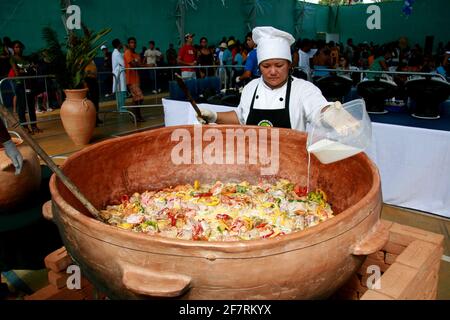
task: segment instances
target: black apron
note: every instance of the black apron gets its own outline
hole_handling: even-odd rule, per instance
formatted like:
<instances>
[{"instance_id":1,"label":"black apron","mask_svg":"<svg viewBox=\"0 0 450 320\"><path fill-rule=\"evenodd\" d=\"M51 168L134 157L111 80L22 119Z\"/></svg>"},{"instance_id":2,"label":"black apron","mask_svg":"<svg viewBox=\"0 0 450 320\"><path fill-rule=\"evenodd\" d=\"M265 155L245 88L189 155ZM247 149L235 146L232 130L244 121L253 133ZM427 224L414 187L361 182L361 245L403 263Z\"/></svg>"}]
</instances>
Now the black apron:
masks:
<instances>
[{"instance_id":1,"label":"black apron","mask_svg":"<svg viewBox=\"0 0 450 320\"><path fill-rule=\"evenodd\" d=\"M269 110L254 109L254 105L255 99L258 99L257 92L258 86L256 87L251 103L249 114L247 118L246 125L251 125L266 126L291 129L290 115L289 108L290 97L292 77L289 77L287 83L286 96L284 99L285 101L285 106L283 109ZM281 102L283 98L280 98Z\"/></svg>"}]
</instances>

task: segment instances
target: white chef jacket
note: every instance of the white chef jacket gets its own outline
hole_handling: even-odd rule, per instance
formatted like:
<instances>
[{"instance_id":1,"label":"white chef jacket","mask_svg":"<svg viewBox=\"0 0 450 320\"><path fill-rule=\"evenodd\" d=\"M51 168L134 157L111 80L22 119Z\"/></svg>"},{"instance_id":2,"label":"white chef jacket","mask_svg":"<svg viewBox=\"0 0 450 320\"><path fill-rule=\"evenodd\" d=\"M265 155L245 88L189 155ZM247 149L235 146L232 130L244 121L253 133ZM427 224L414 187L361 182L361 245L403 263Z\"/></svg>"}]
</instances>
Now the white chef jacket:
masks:
<instances>
[{"instance_id":1,"label":"white chef jacket","mask_svg":"<svg viewBox=\"0 0 450 320\"><path fill-rule=\"evenodd\" d=\"M319 88L307 81L293 77L291 85L291 90L289 106L290 120L292 129L302 131L306 131L306 123L311 121L314 116L324 107L333 103L327 101L323 96ZM287 83L283 86L276 89L272 89L266 85L261 77L252 81L244 87L241 97L240 103L238 107L235 111L241 124L246 124L250 109L252 99L257 87L257 93L258 99L255 99L253 109L271 110L282 109L285 107L285 102Z\"/></svg>"},{"instance_id":2,"label":"white chef jacket","mask_svg":"<svg viewBox=\"0 0 450 320\"><path fill-rule=\"evenodd\" d=\"M116 79L119 79L120 87L119 91L127 91L126 81L125 76L125 71L119 72L125 68L125 65L123 55L118 49L114 49L113 53L112 54L112 72L113 72L115 76L113 79L113 85L112 92L115 93L116 91Z\"/></svg>"}]
</instances>

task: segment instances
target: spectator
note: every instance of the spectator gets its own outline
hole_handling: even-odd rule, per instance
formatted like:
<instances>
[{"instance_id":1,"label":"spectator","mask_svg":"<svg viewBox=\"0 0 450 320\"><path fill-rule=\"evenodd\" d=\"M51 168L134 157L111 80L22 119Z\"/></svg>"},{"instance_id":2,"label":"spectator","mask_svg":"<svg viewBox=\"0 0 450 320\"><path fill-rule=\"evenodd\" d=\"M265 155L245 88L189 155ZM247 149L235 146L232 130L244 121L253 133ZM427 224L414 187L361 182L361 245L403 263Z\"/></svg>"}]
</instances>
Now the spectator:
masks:
<instances>
[{"instance_id":1,"label":"spectator","mask_svg":"<svg viewBox=\"0 0 450 320\"><path fill-rule=\"evenodd\" d=\"M177 61L179 65L184 66L197 66L197 55L194 47L193 46L193 39L196 34L187 33L185 36L185 42L184 46L180 48L178 55L178 59ZM194 68L182 68L181 71L182 78L188 79L189 78L196 78L196 73Z\"/></svg>"},{"instance_id":2,"label":"spectator","mask_svg":"<svg viewBox=\"0 0 450 320\"><path fill-rule=\"evenodd\" d=\"M243 58L241 53L242 49L242 45L238 45L240 46L236 46L236 53L233 62L234 67L233 67L231 79L232 81L232 87L236 87L236 81L235 81L237 77L242 75L244 71Z\"/></svg>"},{"instance_id":3,"label":"spectator","mask_svg":"<svg viewBox=\"0 0 450 320\"><path fill-rule=\"evenodd\" d=\"M318 78L322 77L329 76L329 71L324 71L324 69L330 69L331 67L331 51L329 47L327 46L322 46L317 52L313 59L314 63L314 78Z\"/></svg>"},{"instance_id":4,"label":"spectator","mask_svg":"<svg viewBox=\"0 0 450 320\"><path fill-rule=\"evenodd\" d=\"M346 45L344 47L343 53L346 57L347 62L350 64L352 64L354 60L353 61L354 55L354 51L355 51L352 38L349 38L347 41Z\"/></svg>"},{"instance_id":5,"label":"spectator","mask_svg":"<svg viewBox=\"0 0 450 320\"><path fill-rule=\"evenodd\" d=\"M333 46L330 46L330 54L331 60L330 67L332 68L336 68L339 64L339 60L340 52L339 45L338 47L335 43Z\"/></svg>"},{"instance_id":6,"label":"spectator","mask_svg":"<svg viewBox=\"0 0 450 320\"><path fill-rule=\"evenodd\" d=\"M214 56L212 52L210 50L208 46L208 42L207 38L203 37L200 40L200 48L198 52L198 56L197 60L199 65L202 66L210 66L214 65ZM204 78L207 76L209 77L214 75L215 71L214 68L204 68L206 69L201 69L199 70L200 78Z\"/></svg>"},{"instance_id":7,"label":"spectator","mask_svg":"<svg viewBox=\"0 0 450 320\"><path fill-rule=\"evenodd\" d=\"M425 55L423 59L423 63L420 71L426 73L430 73L435 71L436 70L435 59L430 55Z\"/></svg>"},{"instance_id":8,"label":"spectator","mask_svg":"<svg viewBox=\"0 0 450 320\"><path fill-rule=\"evenodd\" d=\"M112 71L115 76L113 80L112 92L117 94L118 107L120 111L127 111L123 108L125 104L126 92L127 94L126 87L125 72L122 71L125 67L124 57L121 51L123 48L123 46L119 39L115 39L111 42L114 49L112 55Z\"/></svg>"},{"instance_id":9,"label":"spectator","mask_svg":"<svg viewBox=\"0 0 450 320\"><path fill-rule=\"evenodd\" d=\"M374 56L374 60L369 69L369 70L374 71L388 71L388 69L387 60L391 58L391 54L384 45L376 50ZM380 74L370 73L365 76L369 79L373 79L376 77L380 77Z\"/></svg>"},{"instance_id":10,"label":"spectator","mask_svg":"<svg viewBox=\"0 0 450 320\"><path fill-rule=\"evenodd\" d=\"M236 78L236 83L243 83L244 85L251 80L260 76L259 67L257 57L257 50L256 45L252 37L252 32L249 32L246 36L246 43L249 51L246 62L245 61L244 73L240 76Z\"/></svg>"},{"instance_id":11,"label":"spectator","mask_svg":"<svg viewBox=\"0 0 450 320\"><path fill-rule=\"evenodd\" d=\"M450 76L450 53L447 51L443 58L438 58L438 62L439 62L437 69L436 67L436 72L441 75L445 77L448 81L448 79Z\"/></svg>"},{"instance_id":12,"label":"spectator","mask_svg":"<svg viewBox=\"0 0 450 320\"><path fill-rule=\"evenodd\" d=\"M10 59L11 57L8 48L2 44L0 39L0 79L2 79L8 77L9 70L11 69ZM8 106L12 106L14 102L15 98L14 90L14 86L9 80L4 82L4 84L0 89L0 94L2 94L2 98L6 105ZM3 96L2 91L5 87L11 87L12 93L13 91L13 96L8 95L4 95ZM15 113L16 108L14 104L13 109ZM5 98L8 98L8 101L5 101Z\"/></svg>"},{"instance_id":13,"label":"spectator","mask_svg":"<svg viewBox=\"0 0 450 320\"><path fill-rule=\"evenodd\" d=\"M35 96L31 83L26 80L21 79L19 80L14 80L15 92L17 99L17 110L19 117L19 121L23 123L27 122L26 117L26 111L28 106L29 121L32 122L31 129L25 124L23 128L31 134L43 132L38 127L36 123L36 115L34 106ZM30 64L28 60L23 57L24 44L17 40L12 43L14 51L14 54L10 60L11 65L10 76L13 77L27 76L31 73L35 72L35 66Z\"/></svg>"},{"instance_id":14,"label":"spectator","mask_svg":"<svg viewBox=\"0 0 450 320\"><path fill-rule=\"evenodd\" d=\"M4 37L3 40L3 44L6 49L9 53L10 56L12 56L14 55L13 44L10 38L8 37Z\"/></svg>"},{"instance_id":15,"label":"spectator","mask_svg":"<svg viewBox=\"0 0 450 320\"><path fill-rule=\"evenodd\" d=\"M162 54L159 50L155 49L155 43L153 40L149 41L149 48L145 51L144 55L146 63L149 67L156 67L159 62L161 58ZM155 94L159 92L161 92L159 75L157 70L153 69L154 70L149 70L150 82L150 86L152 90L152 93Z\"/></svg>"},{"instance_id":16,"label":"spectator","mask_svg":"<svg viewBox=\"0 0 450 320\"><path fill-rule=\"evenodd\" d=\"M144 100L144 96L140 87L140 79L139 74L137 70L129 70L128 68L134 68L143 66L147 66L142 62L140 55L135 52L137 44L136 42L136 38L130 37L128 40L128 49L125 51L124 56L125 68L127 68L126 72L126 80L130 93L131 91L133 101L136 106L142 105ZM145 120L141 114L141 108L135 106L132 110L135 115L138 122L145 122Z\"/></svg>"},{"instance_id":17,"label":"spectator","mask_svg":"<svg viewBox=\"0 0 450 320\"><path fill-rule=\"evenodd\" d=\"M224 62L223 57L224 53L227 48L227 44L224 42L222 42L219 46L219 50L220 50L218 54L219 65L221 66L218 70L218 75L220 79L222 85L225 86L226 78L226 72L224 66L223 68Z\"/></svg>"},{"instance_id":18,"label":"spectator","mask_svg":"<svg viewBox=\"0 0 450 320\"><path fill-rule=\"evenodd\" d=\"M174 50L174 46L171 42L169 45L169 49L166 52L166 56L168 65L171 66L176 66L177 64L177 53L175 49Z\"/></svg>"},{"instance_id":19,"label":"spectator","mask_svg":"<svg viewBox=\"0 0 450 320\"><path fill-rule=\"evenodd\" d=\"M156 51L158 51L160 54L160 56L158 60L157 61L157 67L166 65L164 59L164 55L162 54L162 50L158 47L157 46Z\"/></svg>"},{"instance_id":20,"label":"spectator","mask_svg":"<svg viewBox=\"0 0 450 320\"><path fill-rule=\"evenodd\" d=\"M294 72L294 76L301 78L305 80L311 80L311 72L310 61L313 56L312 52L312 42L308 39L303 39L300 44L297 52L293 56L293 62L299 67Z\"/></svg>"},{"instance_id":21,"label":"spectator","mask_svg":"<svg viewBox=\"0 0 450 320\"><path fill-rule=\"evenodd\" d=\"M109 73L106 75L104 80L105 86L107 91L106 92L105 97L109 97L112 93L113 92L109 90L112 88L113 81L113 77L112 74L108 74L113 71L112 70L112 53L111 53L106 45L102 45L100 49L103 53L104 58L103 65L103 70Z\"/></svg>"},{"instance_id":22,"label":"spectator","mask_svg":"<svg viewBox=\"0 0 450 320\"><path fill-rule=\"evenodd\" d=\"M0 39L0 79L7 77L11 66L10 65L10 58L11 56L7 47L2 44Z\"/></svg>"},{"instance_id":23,"label":"spectator","mask_svg":"<svg viewBox=\"0 0 450 320\"><path fill-rule=\"evenodd\" d=\"M369 47L368 46L367 42L364 42L364 43L360 45L360 58L357 66L364 70L365 69L369 68L369 63L368 59L370 55Z\"/></svg>"},{"instance_id":24,"label":"spectator","mask_svg":"<svg viewBox=\"0 0 450 320\"><path fill-rule=\"evenodd\" d=\"M232 50L234 50L235 42L234 40L229 40L227 44L227 48L224 50L222 58L223 64L225 66L230 66L234 63L233 62ZM227 80L225 86L228 87L231 85L231 74L232 68L230 67L225 67L226 77Z\"/></svg>"},{"instance_id":25,"label":"spectator","mask_svg":"<svg viewBox=\"0 0 450 320\"><path fill-rule=\"evenodd\" d=\"M147 47L143 46L141 51L139 55L140 55L141 61L145 61L145 55L144 57L145 52L147 49Z\"/></svg>"},{"instance_id":26,"label":"spectator","mask_svg":"<svg viewBox=\"0 0 450 320\"><path fill-rule=\"evenodd\" d=\"M99 100L100 96L99 87L97 67L93 59L87 67L86 65L85 72L85 77L84 81L85 83L85 87L88 88L88 99L92 101L95 107L96 113L96 126L103 123L99 118Z\"/></svg>"},{"instance_id":27,"label":"spectator","mask_svg":"<svg viewBox=\"0 0 450 320\"><path fill-rule=\"evenodd\" d=\"M47 111L51 112L53 110L50 105L50 101L49 101L52 96L52 83L45 78L36 79L36 93L37 93L35 101L36 111L38 113ZM51 69L51 62L50 64L47 50L43 50L37 58L36 61L36 65L37 75L42 76L52 74ZM42 104L39 103L39 100L42 100Z\"/></svg>"}]
</instances>

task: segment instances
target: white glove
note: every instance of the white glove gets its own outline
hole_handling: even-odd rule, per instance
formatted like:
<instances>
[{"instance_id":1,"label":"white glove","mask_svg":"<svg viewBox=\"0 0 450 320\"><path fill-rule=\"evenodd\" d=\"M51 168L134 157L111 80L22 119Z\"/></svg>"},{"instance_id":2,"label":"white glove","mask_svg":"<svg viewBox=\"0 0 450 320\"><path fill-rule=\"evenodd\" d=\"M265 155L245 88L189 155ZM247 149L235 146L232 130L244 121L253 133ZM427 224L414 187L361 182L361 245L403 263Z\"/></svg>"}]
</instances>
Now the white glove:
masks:
<instances>
[{"instance_id":1,"label":"white glove","mask_svg":"<svg viewBox=\"0 0 450 320\"><path fill-rule=\"evenodd\" d=\"M202 117L198 117L200 116L196 115L197 120L202 124L211 123L215 123L217 120L217 113L213 111L206 109L200 108L201 113Z\"/></svg>"},{"instance_id":2,"label":"white glove","mask_svg":"<svg viewBox=\"0 0 450 320\"><path fill-rule=\"evenodd\" d=\"M12 140L9 140L5 142L4 141L3 146L4 146L6 155L10 158L15 168L15 175L17 175L21 172L23 164L23 158L21 154L18 150L15 144Z\"/></svg>"},{"instance_id":3,"label":"white glove","mask_svg":"<svg viewBox=\"0 0 450 320\"><path fill-rule=\"evenodd\" d=\"M325 124L329 125L341 135L346 136L353 133L360 128L360 122L356 119L347 111L343 108L341 103L338 101L324 108L322 112L322 117Z\"/></svg>"},{"instance_id":4,"label":"white glove","mask_svg":"<svg viewBox=\"0 0 450 320\"><path fill-rule=\"evenodd\" d=\"M241 80L239 75L236 79L236 85L238 82L239 84Z\"/></svg>"}]
</instances>

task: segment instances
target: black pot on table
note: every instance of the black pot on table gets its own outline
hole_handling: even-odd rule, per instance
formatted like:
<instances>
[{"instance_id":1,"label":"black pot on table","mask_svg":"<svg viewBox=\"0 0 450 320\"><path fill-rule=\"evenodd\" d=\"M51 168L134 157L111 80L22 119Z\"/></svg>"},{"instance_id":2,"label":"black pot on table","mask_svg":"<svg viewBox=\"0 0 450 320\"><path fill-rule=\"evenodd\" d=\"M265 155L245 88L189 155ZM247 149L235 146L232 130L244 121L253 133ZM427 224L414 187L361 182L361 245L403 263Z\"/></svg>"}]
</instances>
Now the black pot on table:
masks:
<instances>
[{"instance_id":1,"label":"black pot on table","mask_svg":"<svg viewBox=\"0 0 450 320\"><path fill-rule=\"evenodd\" d=\"M440 119L440 114L439 105L449 97L450 93L450 84L442 79L429 77L412 78L406 82L405 85L407 96L411 98L415 102L415 106L412 115L417 118L428 119Z\"/></svg>"},{"instance_id":2,"label":"black pot on table","mask_svg":"<svg viewBox=\"0 0 450 320\"><path fill-rule=\"evenodd\" d=\"M329 76L322 77L316 80L316 85L322 92L325 98L329 101L343 101L343 98L350 92L352 85L352 79L348 77L344 76L336 75L331 75Z\"/></svg>"},{"instance_id":3,"label":"black pot on table","mask_svg":"<svg viewBox=\"0 0 450 320\"><path fill-rule=\"evenodd\" d=\"M392 81L387 80L377 77L373 79L367 79L360 82L357 86L357 91L359 96L363 97L366 103L366 108L368 113L382 114L389 112L384 108L385 100L394 97L396 93L397 89L397 85Z\"/></svg>"}]
</instances>

